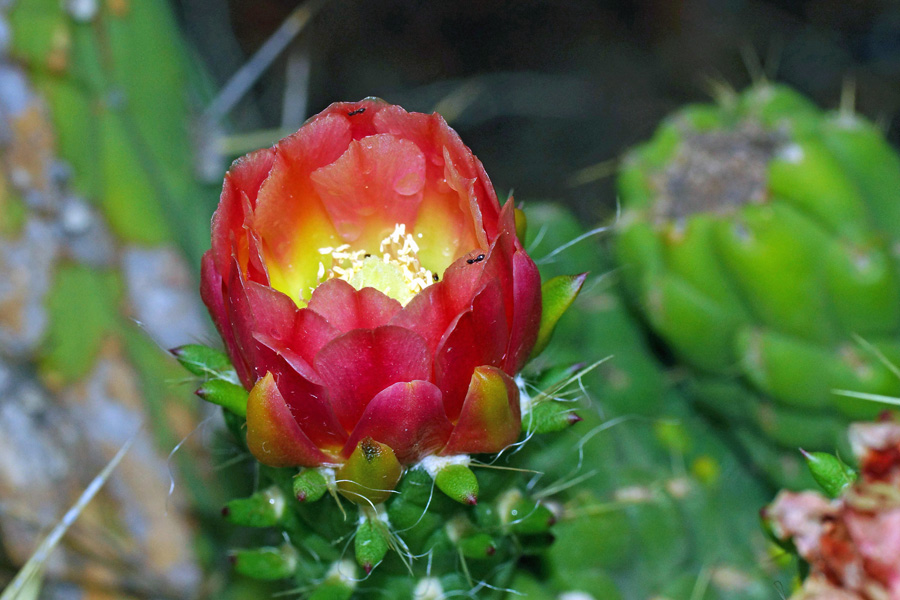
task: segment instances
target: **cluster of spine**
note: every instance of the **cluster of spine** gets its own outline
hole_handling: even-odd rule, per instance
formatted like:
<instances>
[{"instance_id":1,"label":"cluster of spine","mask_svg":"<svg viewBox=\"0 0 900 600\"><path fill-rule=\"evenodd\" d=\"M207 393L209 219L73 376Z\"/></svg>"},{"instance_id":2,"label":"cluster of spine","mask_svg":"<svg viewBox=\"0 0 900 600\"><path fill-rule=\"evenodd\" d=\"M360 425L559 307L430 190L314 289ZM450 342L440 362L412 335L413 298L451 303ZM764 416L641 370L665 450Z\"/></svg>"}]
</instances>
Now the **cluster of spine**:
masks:
<instances>
[{"instance_id":1,"label":"cluster of spine","mask_svg":"<svg viewBox=\"0 0 900 600\"><path fill-rule=\"evenodd\" d=\"M830 450L846 443L843 433L849 418L871 418L880 409L877 404L833 393L836 389L875 395L897 395L900 385L887 363L900 357L900 277L896 251L900 235L900 159L876 127L851 111L823 112L789 88L761 82L741 94L726 94L717 105L689 105L665 121L650 141L630 152L623 160L618 182L623 207L615 250L629 294L653 330L696 375L692 380L697 400L729 425L770 476L788 484L805 470L797 459L777 451L778 447Z\"/></svg>"}]
</instances>

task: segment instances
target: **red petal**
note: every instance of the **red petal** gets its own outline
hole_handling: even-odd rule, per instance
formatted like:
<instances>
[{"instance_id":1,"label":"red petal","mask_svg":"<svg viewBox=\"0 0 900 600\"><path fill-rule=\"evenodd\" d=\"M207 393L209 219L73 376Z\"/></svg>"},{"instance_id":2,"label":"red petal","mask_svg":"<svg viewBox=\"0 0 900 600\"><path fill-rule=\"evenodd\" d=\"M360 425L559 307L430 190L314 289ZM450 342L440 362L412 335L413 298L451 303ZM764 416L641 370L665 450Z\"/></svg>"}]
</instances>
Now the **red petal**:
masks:
<instances>
[{"instance_id":1,"label":"red petal","mask_svg":"<svg viewBox=\"0 0 900 600\"><path fill-rule=\"evenodd\" d=\"M231 266L232 249L236 237L244 235L243 228L249 212L255 205L259 189L271 170L274 160L274 151L270 149L262 149L236 160L226 174L218 207L213 216L211 234L212 252L219 270L227 279Z\"/></svg>"},{"instance_id":2,"label":"red petal","mask_svg":"<svg viewBox=\"0 0 900 600\"><path fill-rule=\"evenodd\" d=\"M439 342L450 323L456 315L447 304L447 296L445 292L445 286L440 283L436 283L419 292L404 308L395 315L389 324L399 326L415 332L425 340L428 347L432 352L436 349Z\"/></svg>"},{"instance_id":3,"label":"red petal","mask_svg":"<svg viewBox=\"0 0 900 600\"><path fill-rule=\"evenodd\" d=\"M471 308L473 299L487 284L498 285L502 293L507 323L512 317L512 274L511 255L505 255L506 238L498 239L482 261L467 263L483 253L477 250L454 262L445 272L442 280L428 287L418 294L392 319L391 323L418 332L427 342L433 353L450 326L459 315Z\"/></svg>"},{"instance_id":4,"label":"red petal","mask_svg":"<svg viewBox=\"0 0 900 600\"><path fill-rule=\"evenodd\" d=\"M244 285L254 321L254 331L259 333L277 338L284 338L292 331L298 312L297 306L288 296L269 287L253 282L248 282Z\"/></svg>"},{"instance_id":5,"label":"red petal","mask_svg":"<svg viewBox=\"0 0 900 600\"><path fill-rule=\"evenodd\" d=\"M356 140L378 133L374 124L380 112L392 106L381 99L375 98L369 98L356 102L337 102L332 104L319 114L312 118L313 121L328 116L339 116L347 121L350 127L352 138Z\"/></svg>"},{"instance_id":6,"label":"red petal","mask_svg":"<svg viewBox=\"0 0 900 600\"><path fill-rule=\"evenodd\" d=\"M315 467L330 462L327 456L320 451L300 429L279 390L272 375L268 374L256 383L249 395L247 409L247 444L252 454L262 463L274 467L283 467L298 466Z\"/></svg>"},{"instance_id":7,"label":"red petal","mask_svg":"<svg viewBox=\"0 0 900 600\"><path fill-rule=\"evenodd\" d=\"M396 105L387 105L374 114L373 123L376 132L390 134L399 138L410 140L422 151L429 165L443 166L443 146L438 143L439 131L441 127L449 129L449 127L441 116L437 114L411 113Z\"/></svg>"},{"instance_id":8,"label":"red petal","mask_svg":"<svg viewBox=\"0 0 900 600\"><path fill-rule=\"evenodd\" d=\"M446 447L441 451L441 455L485 453L493 453L498 452L515 442L518 437L521 425L518 388L512 378L498 368L487 366L479 366L474 372L470 382L461 413Z\"/></svg>"},{"instance_id":9,"label":"red petal","mask_svg":"<svg viewBox=\"0 0 900 600\"><path fill-rule=\"evenodd\" d=\"M310 179L310 174L317 169L333 162L345 152L351 140L350 128L346 118L336 115L326 115L310 122L294 134L280 141L275 148L276 156L270 175L261 187L251 227L259 233L265 248L267 261L289 272L283 276L292 282L295 278L305 283L310 277L314 280L319 257L316 251L320 247L337 245L334 230ZM299 276L292 273L293 269L301 269ZM297 263L298 258L308 258L301 264ZM307 290L298 288L294 293L302 293Z\"/></svg>"},{"instance_id":10,"label":"red petal","mask_svg":"<svg viewBox=\"0 0 900 600\"><path fill-rule=\"evenodd\" d=\"M247 244L246 276L248 281L252 281L264 285L269 286L269 281L268 268L265 262L265 257L262 242L257 232L253 231L248 231L246 236Z\"/></svg>"},{"instance_id":11,"label":"red petal","mask_svg":"<svg viewBox=\"0 0 900 600\"><path fill-rule=\"evenodd\" d=\"M474 220L476 230L487 232L487 237L479 237L482 247L486 248L497 233L496 223L500 207L495 191L482 165L453 129L437 114L408 113L398 106L385 106L375 116L375 126L378 131L387 132L402 138L412 140L425 154L428 164L444 167L439 173L440 177L429 176L430 182L446 178L448 186L456 191L461 212L470 220Z\"/></svg>"},{"instance_id":12,"label":"red petal","mask_svg":"<svg viewBox=\"0 0 900 600\"><path fill-rule=\"evenodd\" d=\"M338 421L331 404L328 390L321 385L304 377L284 360L273 362L273 374L284 400L297 424L309 439L318 447L337 454L344 445L348 434Z\"/></svg>"},{"instance_id":13,"label":"red petal","mask_svg":"<svg viewBox=\"0 0 900 600\"><path fill-rule=\"evenodd\" d=\"M373 288L365 288L358 290L344 280L331 279L318 286L313 293L307 308L317 313L326 319L328 323L342 333L357 329L372 329L388 323L402 308L398 301Z\"/></svg>"},{"instance_id":14,"label":"red petal","mask_svg":"<svg viewBox=\"0 0 900 600\"><path fill-rule=\"evenodd\" d=\"M524 366L535 343L538 334L542 309L541 298L540 275L535 264L523 250L518 250L513 257L514 298L514 312L506 361L504 369L509 373L515 374Z\"/></svg>"},{"instance_id":15,"label":"red petal","mask_svg":"<svg viewBox=\"0 0 900 600\"><path fill-rule=\"evenodd\" d=\"M242 379L247 387L272 368L277 361L277 355L258 338L279 340L292 330L297 310L296 305L285 295L273 289L251 282L245 282L239 268L234 262L231 272L230 281L227 288L226 310L236 348L249 367L249 375L247 379Z\"/></svg>"},{"instance_id":16,"label":"red petal","mask_svg":"<svg viewBox=\"0 0 900 600\"><path fill-rule=\"evenodd\" d=\"M392 326L383 326L375 329L357 329L342 335L330 342L320 351L315 360L315 367L329 391L333 408L340 422L348 432L354 429L368 403L381 391L394 383L431 379L431 354L422 338L409 330Z\"/></svg>"},{"instance_id":17,"label":"red petal","mask_svg":"<svg viewBox=\"0 0 900 600\"><path fill-rule=\"evenodd\" d=\"M201 263L201 279L200 290L201 298L210 313L214 323L224 342L228 353L239 377L246 387L250 387L255 379L251 374L248 366L238 348L228 314L223 293L223 285L222 278L216 267L212 251L211 249L203 255Z\"/></svg>"},{"instance_id":18,"label":"red petal","mask_svg":"<svg viewBox=\"0 0 900 600\"><path fill-rule=\"evenodd\" d=\"M473 301L471 310L463 313L449 329L440 343L435 354L435 381L443 393L445 410L451 420L458 418L473 371L479 365L501 366L506 352L509 336L499 284L495 281L488 284Z\"/></svg>"},{"instance_id":19,"label":"red petal","mask_svg":"<svg viewBox=\"0 0 900 600\"><path fill-rule=\"evenodd\" d=\"M441 392L435 385L426 381L412 381L393 384L376 395L368 405L344 448L343 455L348 457L363 438L368 437L391 447L400 462L404 464L413 463L444 446L453 427L444 412Z\"/></svg>"},{"instance_id":20,"label":"red petal","mask_svg":"<svg viewBox=\"0 0 900 600\"><path fill-rule=\"evenodd\" d=\"M348 242L360 241L362 247L373 248L397 223L412 224L421 203L425 179L425 157L413 142L385 134L379 134L352 141L341 157L332 163L313 172L310 178L339 234Z\"/></svg>"},{"instance_id":21,"label":"red petal","mask_svg":"<svg viewBox=\"0 0 900 600\"><path fill-rule=\"evenodd\" d=\"M292 349L310 365L314 363L315 357L324 346L342 332L332 325L322 316L313 310L304 309L299 311L295 320L292 331L286 345Z\"/></svg>"}]
</instances>

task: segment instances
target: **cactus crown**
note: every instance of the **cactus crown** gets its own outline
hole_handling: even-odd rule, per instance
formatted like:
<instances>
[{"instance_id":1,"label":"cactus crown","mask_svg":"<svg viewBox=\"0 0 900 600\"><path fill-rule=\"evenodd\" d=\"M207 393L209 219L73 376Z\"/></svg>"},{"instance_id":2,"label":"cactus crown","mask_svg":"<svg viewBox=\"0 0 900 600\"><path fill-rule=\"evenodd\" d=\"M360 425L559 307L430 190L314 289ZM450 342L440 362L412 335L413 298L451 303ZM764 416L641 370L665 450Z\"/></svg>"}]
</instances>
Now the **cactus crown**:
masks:
<instances>
[{"instance_id":1,"label":"cactus crown","mask_svg":"<svg viewBox=\"0 0 900 600\"><path fill-rule=\"evenodd\" d=\"M697 213L727 214L747 203L759 203L766 199L767 166L785 137L777 132L765 130L752 121L745 121L732 130L694 132L686 134L679 149L668 167L656 175L654 183L660 194L656 210L656 220L678 220Z\"/></svg>"}]
</instances>

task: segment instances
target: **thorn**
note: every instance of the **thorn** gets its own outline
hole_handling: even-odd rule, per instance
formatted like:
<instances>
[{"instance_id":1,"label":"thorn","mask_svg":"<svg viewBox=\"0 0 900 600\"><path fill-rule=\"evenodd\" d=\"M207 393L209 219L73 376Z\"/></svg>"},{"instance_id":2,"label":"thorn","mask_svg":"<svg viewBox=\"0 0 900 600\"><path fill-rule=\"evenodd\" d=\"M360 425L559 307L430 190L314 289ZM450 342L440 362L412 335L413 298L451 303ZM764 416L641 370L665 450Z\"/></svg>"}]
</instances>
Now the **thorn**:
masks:
<instances>
[{"instance_id":1,"label":"thorn","mask_svg":"<svg viewBox=\"0 0 900 600\"><path fill-rule=\"evenodd\" d=\"M183 346L177 346L179 347L172 348L168 350L168 352L177 358L184 354Z\"/></svg>"},{"instance_id":2,"label":"thorn","mask_svg":"<svg viewBox=\"0 0 900 600\"><path fill-rule=\"evenodd\" d=\"M583 418L575 412L570 412L568 418L568 422L570 426L582 421L583 421Z\"/></svg>"},{"instance_id":3,"label":"thorn","mask_svg":"<svg viewBox=\"0 0 900 600\"><path fill-rule=\"evenodd\" d=\"M221 510L221 514L222 516L227 518L230 514L230 509L228 506L224 506Z\"/></svg>"},{"instance_id":4,"label":"thorn","mask_svg":"<svg viewBox=\"0 0 900 600\"><path fill-rule=\"evenodd\" d=\"M197 389L194 393L200 398L204 400L207 400L208 395L208 391L202 387Z\"/></svg>"},{"instance_id":5,"label":"thorn","mask_svg":"<svg viewBox=\"0 0 900 600\"><path fill-rule=\"evenodd\" d=\"M237 563L238 556L235 554L229 554L227 558L228 558L229 563L234 567Z\"/></svg>"},{"instance_id":6,"label":"thorn","mask_svg":"<svg viewBox=\"0 0 900 600\"><path fill-rule=\"evenodd\" d=\"M487 556L493 556L496 552L496 547L493 545L489 545L486 549L485 551Z\"/></svg>"},{"instance_id":7,"label":"thorn","mask_svg":"<svg viewBox=\"0 0 900 600\"><path fill-rule=\"evenodd\" d=\"M305 502L307 498L307 493L304 491L299 491L296 495L296 499L300 502Z\"/></svg>"},{"instance_id":8,"label":"thorn","mask_svg":"<svg viewBox=\"0 0 900 600\"><path fill-rule=\"evenodd\" d=\"M802 454L805 459L810 461L816 459L810 453L806 451L802 448L798 448L799 452Z\"/></svg>"},{"instance_id":9,"label":"thorn","mask_svg":"<svg viewBox=\"0 0 900 600\"><path fill-rule=\"evenodd\" d=\"M373 563L367 562L361 566L363 567L363 568L367 576L370 574L374 567Z\"/></svg>"},{"instance_id":10,"label":"thorn","mask_svg":"<svg viewBox=\"0 0 900 600\"><path fill-rule=\"evenodd\" d=\"M477 504L477 496L474 494L470 493L465 496L465 504L472 506L478 505Z\"/></svg>"}]
</instances>

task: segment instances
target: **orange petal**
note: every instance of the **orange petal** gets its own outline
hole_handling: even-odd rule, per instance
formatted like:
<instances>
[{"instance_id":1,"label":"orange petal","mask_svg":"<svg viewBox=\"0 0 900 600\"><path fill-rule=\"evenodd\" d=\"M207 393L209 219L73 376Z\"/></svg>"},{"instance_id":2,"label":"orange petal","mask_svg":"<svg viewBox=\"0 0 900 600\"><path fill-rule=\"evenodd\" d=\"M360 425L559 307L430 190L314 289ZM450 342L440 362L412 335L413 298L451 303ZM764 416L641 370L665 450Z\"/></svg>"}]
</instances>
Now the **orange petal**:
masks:
<instances>
[{"instance_id":1,"label":"orange petal","mask_svg":"<svg viewBox=\"0 0 900 600\"><path fill-rule=\"evenodd\" d=\"M441 452L442 455L486 453L499 452L517 440L520 431L521 419L519 403L519 390L514 380L500 369L488 366L480 366L475 369L468 390L459 419L447 444Z\"/></svg>"},{"instance_id":2,"label":"orange petal","mask_svg":"<svg viewBox=\"0 0 900 600\"><path fill-rule=\"evenodd\" d=\"M271 372L264 377L258 380L249 394L247 408L247 443L251 452L261 463L275 467L286 467L295 466L316 467L330 462L329 458L318 449L301 430L276 385Z\"/></svg>"}]
</instances>

